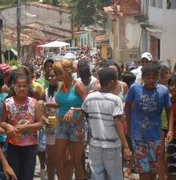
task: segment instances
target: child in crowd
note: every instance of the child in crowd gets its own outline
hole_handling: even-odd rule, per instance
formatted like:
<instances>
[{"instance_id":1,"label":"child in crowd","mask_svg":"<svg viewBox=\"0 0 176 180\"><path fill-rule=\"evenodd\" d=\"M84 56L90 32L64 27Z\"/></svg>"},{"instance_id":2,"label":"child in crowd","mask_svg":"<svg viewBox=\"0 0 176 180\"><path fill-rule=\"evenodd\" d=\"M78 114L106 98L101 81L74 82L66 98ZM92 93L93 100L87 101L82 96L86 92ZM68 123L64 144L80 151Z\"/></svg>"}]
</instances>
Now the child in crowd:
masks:
<instances>
[{"instance_id":1,"label":"child in crowd","mask_svg":"<svg viewBox=\"0 0 176 180\"><path fill-rule=\"evenodd\" d=\"M32 180L33 178L35 168L36 160L37 135L37 130L39 130L42 126L40 109L38 103L34 98L28 97L28 93L30 81L29 77L23 75L19 75L14 78L14 96L7 98L4 102L3 107L3 111L2 115L3 117L1 127L7 132L8 136L7 140L8 142L8 147L7 154L9 163L16 175L18 180Z\"/></svg>"},{"instance_id":2,"label":"child in crowd","mask_svg":"<svg viewBox=\"0 0 176 180\"><path fill-rule=\"evenodd\" d=\"M134 152L134 169L138 174L139 172L140 180L156 180L156 172L157 164L159 156L159 152L161 143L161 115L164 107L166 110L167 117L169 124L167 136L167 140L170 142L172 138L172 132L173 120L171 114L171 104L167 87L157 83L158 79L158 65L154 64L150 64L142 66L142 75L143 83L136 83L131 86L128 93L125 107L127 123L128 123L128 133L131 135Z\"/></svg>"},{"instance_id":3,"label":"child in crowd","mask_svg":"<svg viewBox=\"0 0 176 180\"><path fill-rule=\"evenodd\" d=\"M125 136L121 119L123 116L123 105L121 99L117 96L111 93L115 89L117 85L117 81L118 77L116 72L112 69L106 67L101 69L99 73L99 78L101 89L96 92L90 93L84 102L82 106L82 110L87 116L91 131L90 148L89 153L89 157L91 169L92 173L91 173L93 180L104 180L106 175L109 180L122 180L123 178L122 168L121 149L121 142L124 149L124 157L130 157L131 155Z\"/></svg>"},{"instance_id":4,"label":"child in crowd","mask_svg":"<svg viewBox=\"0 0 176 180\"><path fill-rule=\"evenodd\" d=\"M46 172L45 170L46 166L46 141L45 126L43 126L43 128L39 131L38 136L38 155L40 163L40 176L42 180L46 179L45 178ZM44 90L49 87L50 82L49 79L49 72L51 71L53 63L54 63L54 59L50 58L46 58L44 61L43 65L44 75L45 76L43 76L38 79L37 80L38 83L42 86Z\"/></svg>"},{"instance_id":5,"label":"child in crowd","mask_svg":"<svg viewBox=\"0 0 176 180\"><path fill-rule=\"evenodd\" d=\"M166 158L166 152L165 141L168 129L168 125L166 113L165 109L163 109L161 117L162 121L161 130L161 140L160 155L158 163L158 179L161 180L165 180L166 178L167 171ZM168 61L160 61L158 62L159 70L159 74L158 83L163 85L167 87L168 87L168 81L171 75L171 67Z\"/></svg>"},{"instance_id":6,"label":"child in crowd","mask_svg":"<svg viewBox=\"0 0 176 180\"><path fill-rule=\"evenodd\" d=\"M11 177L13 179L17 179L15 174L11 167L9 165L5 157L3 151L4 153L7 149L6 137L7 139L6 131L5 133L4 129L0 128L0 159L1 163L0 170L0 179L4 180L6 176L7 179ZM4 85L4 74L0 72L0 120L2 120L2 116L3 104L4 99L6 98L8 94L3 92L2 93L2 88Z\"/></svg>"},{"instance_id":7,"label":"child in crowd","mask_svg":"<svg viewBox=\"0 0 176 180\"><path fill-rule=\"evenodd\" d=\"M175 157L176 150L176 74L175 74L169 79L168 84L169 88L171 97L172 107L174 123L173 134L173 140L168 144L167 149L167 156L168 176L167 175L168 180L175 180L176 178L176 155Z\"/></svg>"},{"instance_id":8,"label":"child in crowd","mask_svg":"<svg viewBox=\"0 0 176 180\"><path fill-rule=\"evenodd\" d=\"M55 137L55 131L57 124L57 118L58 108L50 107L45 107L46 111L45 110L45 115L43 118L43 119L46 124L45 132L46 134L46 143L47 161L47 168L48 180L53 180L54 178L56 167L56 156ZM55 94L58 90L59 92L60 85L57 80L57 76L55 75L54 70L50 70L49 75L49 79L50 83L48 88L45 89L45 102L48 103L55 103Z\"/></svg>"},{"instance_id":9,"label":"child in crowd","mask_svg":"<svg viewBox=\"0 0 176 180\"><path fill-rule=\"evenodd\" d=\"M113 91L112 93L118 96L123 100L126 95L128 91L128 87L126 83L121 81L122 80L118 80L120 77L121 79L120 75L120 71L121 71L119 66L116 61L112 60L109 60L105 61L102 65L102 67L108 67L112 69L116 72L118 77L116 85L116 87Z\"/></svg>"}]
</instances>

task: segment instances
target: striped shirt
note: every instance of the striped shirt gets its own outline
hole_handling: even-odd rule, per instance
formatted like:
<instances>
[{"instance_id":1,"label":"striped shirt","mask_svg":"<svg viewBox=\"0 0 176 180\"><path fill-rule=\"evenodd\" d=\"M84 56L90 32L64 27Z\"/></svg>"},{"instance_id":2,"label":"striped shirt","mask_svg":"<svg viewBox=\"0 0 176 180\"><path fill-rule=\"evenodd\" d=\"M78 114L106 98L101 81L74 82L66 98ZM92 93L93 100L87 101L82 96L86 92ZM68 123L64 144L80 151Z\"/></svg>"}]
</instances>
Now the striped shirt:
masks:
<instances>
[{"instance_id":1,"label":"striped shirt","mask_svg":"<svg viewBox=\"0 0 176 180\"><path fill-rule=\"evenodd\" d=\"M82 110L88 115L88 121L91 131L91 136L90 145L94 147L109 148L120 147L121 145L120 140L117 134L115 127L114 117L117 116L122 116L123 114L123 105L121 99L117 96L111 93L99 92L93 92L88 95L82 106Z\"/></svg>"}]
</instances>

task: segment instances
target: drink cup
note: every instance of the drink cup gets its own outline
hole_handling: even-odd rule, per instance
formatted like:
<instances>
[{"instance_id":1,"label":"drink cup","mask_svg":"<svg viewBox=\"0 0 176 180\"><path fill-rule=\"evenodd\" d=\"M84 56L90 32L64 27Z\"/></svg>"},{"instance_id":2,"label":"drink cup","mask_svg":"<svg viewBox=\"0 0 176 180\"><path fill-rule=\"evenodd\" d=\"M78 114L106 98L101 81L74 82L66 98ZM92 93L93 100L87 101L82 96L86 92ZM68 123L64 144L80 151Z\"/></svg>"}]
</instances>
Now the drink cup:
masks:
<instances>
[{"instance_id":1,"label":"drink cup","mask_svg":"<svg viewBox=\"0 0 176 180\"><path fill-rule=\"evenodd\" d=\"M58 118L55 116L50 116L48 117L49 121L50 125L51 123L51 127L52 129L56 129L58 122Z\"/></svg>"}]
</instances>

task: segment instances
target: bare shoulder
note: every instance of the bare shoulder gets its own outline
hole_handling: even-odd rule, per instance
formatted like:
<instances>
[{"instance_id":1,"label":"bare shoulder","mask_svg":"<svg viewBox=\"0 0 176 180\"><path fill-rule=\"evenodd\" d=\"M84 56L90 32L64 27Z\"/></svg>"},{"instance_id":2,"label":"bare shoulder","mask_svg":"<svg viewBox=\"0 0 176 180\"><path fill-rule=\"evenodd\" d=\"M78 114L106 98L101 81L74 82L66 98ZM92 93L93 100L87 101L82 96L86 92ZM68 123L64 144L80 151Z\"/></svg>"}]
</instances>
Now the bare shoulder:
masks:
<instances>
[{"instance_id":1,"label":"bare shoulder","mask_svg":"<svg viewBox=\"0 0 176 180\"><path fill-rule=\"evenodd\" d=\"M122 86L124 90L124 94L126 94L128 91L128 87L127 83L126 83L122 81L120 81L121 85Z\"/></svg>"},{"instance_id":2,"label":"bare shoulder","mask_svg":"<svg viewBox=\"0 0 176 180\"><path fill-rule=\"evenodd\" d=\"M84 84L78 81L76 81L75 84L75 89L76 93L80 95L84 101L84 99L85 99L88 93L88 91L84 85Z\"/></svg>"},{"instance_id":3,"label":"bare shoulder","mask_svg":"<svg viewBox=\"0 0 176 180\"><path fill-rule=\"evenodd\" d=\"M120 80L121 85L125 88L125 87L129 87L128 86L125 82L121 81Z\"/></svg>"}]
</instances>

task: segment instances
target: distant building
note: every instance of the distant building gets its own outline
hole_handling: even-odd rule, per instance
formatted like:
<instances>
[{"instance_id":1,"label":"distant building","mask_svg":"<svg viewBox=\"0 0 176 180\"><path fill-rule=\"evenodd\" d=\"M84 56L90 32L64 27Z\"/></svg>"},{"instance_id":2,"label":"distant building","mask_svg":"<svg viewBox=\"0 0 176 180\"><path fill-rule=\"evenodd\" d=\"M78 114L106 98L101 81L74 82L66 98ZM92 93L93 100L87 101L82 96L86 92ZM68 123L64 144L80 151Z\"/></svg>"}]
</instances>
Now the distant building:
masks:
<instances>
[{"instance_id":1,"label":"distant building","mask_svg":"<svg viewBox=\"0 0 176 180\"><path fill-rule=\"evenodd\" d=\"M21 28L21 40L22 56L25 56L27 58L33 57L36 52L37 45L45 43L50 41L57 40L69 42L71 46L76 46L80 47L80 34L83 32L79 30L79 25L75 23L72 23L70 19L71 11L69 8L63 7L58 7L47 4L43 4L38 2L34 2L21 5L21 14L20 18ZM12 7L1 10L1 15L3 16L4 24L4 43L3 47L7 48L15 48L17 39L16 37L17 19L17 12L16 14L17 7Z\"/></svg>"},{"instance_id":2,"label":"distant building","mask_svg":"<svg viewBox=\"0 0 176 180\"><path fill-rule=\"evenodd\" d=\"M141 10L141 5L140 0L114 0L113 2L112 0L112 5L107 7L104 7L104 11L107 13L108 17L108 23L110 38L109 40L110 44L110 52L112 52L112 58L117 59L125 63L129 61L136 61L140 59L140 45L139 47L141 36L141 28L137 18L135 17L140 14Z\"/></svg>"}]
</instances>

